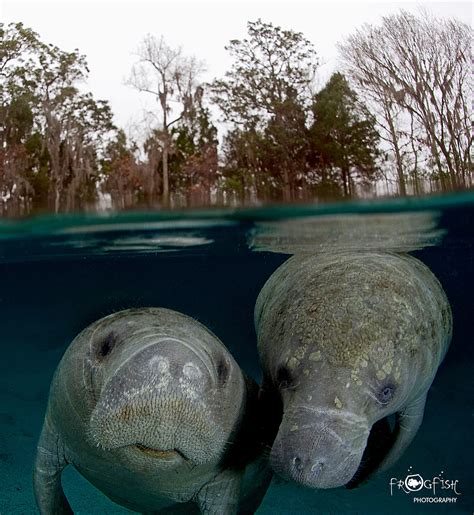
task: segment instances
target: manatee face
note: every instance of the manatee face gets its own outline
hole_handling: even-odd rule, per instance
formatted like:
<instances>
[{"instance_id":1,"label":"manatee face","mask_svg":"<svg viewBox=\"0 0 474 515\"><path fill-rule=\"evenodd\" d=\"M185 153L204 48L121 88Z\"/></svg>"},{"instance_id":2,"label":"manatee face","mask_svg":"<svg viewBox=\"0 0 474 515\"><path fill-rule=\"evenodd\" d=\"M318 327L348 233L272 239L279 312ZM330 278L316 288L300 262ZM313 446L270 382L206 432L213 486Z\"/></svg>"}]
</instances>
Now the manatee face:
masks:
<instances>
[{"instance_id":1,"label":"manatee face","mask_svg":"<svg viewBox=\"0 0 474 515\"><path fill-rule=\"evenodd\" d=\"M92 402L88 431L88 440L91 446L109 453L130 469L153 471L174 468L193 469L196 465L215 464L220 460L231 432L240 416L244 388L242 374L230 355L216 337L188 317L181 316L176 331L164 330L144 313L132 312L126 316L108 317L84 340L88 350L83 364L85 384L90 390Z\"/></svg>"},{"instance_id":2,"label":"manatee face","mask_svg":"<svg viewBox=\"0 0 474 515\"><path fill-rule=\"evenodd\" d=\"M333 488L347 484L354 476L360 466L372 425L377 421L396 411L404 400L406 389L392 377L377 378L375 367L369 364L358 372L356 380L354 370L346 367L335 367L323 362L309 360L293 368L288 368L288 363L279 366L272 381L280 393L283 406L283 417L270 456L272 468L282 477L312 488Z\"/></svg>"}]
</instances>

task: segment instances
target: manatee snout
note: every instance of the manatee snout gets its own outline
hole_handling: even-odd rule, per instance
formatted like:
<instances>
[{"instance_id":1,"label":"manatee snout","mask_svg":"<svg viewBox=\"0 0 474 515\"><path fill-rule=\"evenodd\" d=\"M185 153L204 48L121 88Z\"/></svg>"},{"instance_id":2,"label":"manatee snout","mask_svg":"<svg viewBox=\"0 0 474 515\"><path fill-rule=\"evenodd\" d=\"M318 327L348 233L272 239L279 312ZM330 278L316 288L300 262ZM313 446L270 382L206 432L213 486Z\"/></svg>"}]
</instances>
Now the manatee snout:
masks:
<instances>
[{"instance_id":1,"label":"manatee snout","mask_svg":"<svg viewBox=\"0 0 474 515\"><path fill-rule=\"evenodd\" d=\"M270 459L272 467L279 475L285 479L290 480L311 488L332 488L341 486L346 484L352 479L360 465L370 431L366 420L357 416L329 415L323 411L300 409L287 413L284 417L271 451Z\"/></svg>"},{"instance_id":2,"label":"manatee snout","mask_svg":"<svg viewBox=\"0 0 474 515\"><path fill-rule=\"evenodd\" d=\"M217 382L213 363L203 351L174 340L168 340L146 346L125 359L102 386L98 400L90 419L90 439L96 446L110 450L132 446L154 457L172 458L178 455L195 463L204 463L214 458L219 449L217 445L224 437L219 424L215 423L213 398L207 393Z\"/></svg>"}]
</instances>

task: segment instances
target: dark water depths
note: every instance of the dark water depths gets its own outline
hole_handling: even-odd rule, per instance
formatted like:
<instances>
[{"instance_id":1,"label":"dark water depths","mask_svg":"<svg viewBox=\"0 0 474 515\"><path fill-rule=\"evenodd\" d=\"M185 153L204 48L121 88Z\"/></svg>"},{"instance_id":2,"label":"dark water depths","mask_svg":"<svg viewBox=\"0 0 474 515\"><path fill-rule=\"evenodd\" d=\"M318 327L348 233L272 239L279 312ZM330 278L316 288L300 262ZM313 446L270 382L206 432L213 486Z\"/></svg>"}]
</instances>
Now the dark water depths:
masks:
<instances>
[{"instance_id":1,"label":"dark water depths","mask_svg":"<svg viewBox=\"0 0 474 515\"><path fill-rule=\"evenodd\" d=\"M451 347L430 390L424 421L418 435L401 460L390 470L354 490L309 491L274 479L258 514L320 513L325 514L474 513L473 395L474 391L473 299L474 283L474 194L431 200L319 207L291 207L245 211L195 212L180 216L156 213L48 218L19 222L0 222L0 514L36 513L31 484L32 462L46 404L51 376L67 345L80 330L95 320L117 310L142 306L162 306L186 313L209 327L227 346L243 369L259 381L260 375L253 324L253 308L260 289L272 272L294 252L329 252L372 249L409 252L429 266L444 287L454 312L454 334ZM443 472L445 479L458 480L456 504L414 504L414 496L395 489L391 495L389 483L391 477L404 479L409 469L429 480ZM64 489L76 513L131 513L108 500L69 466L63 476ZM424 490L424 497L433 497L432 491ZM435 496L453 496L442 491Z\"/></svg>"}]
</instances>

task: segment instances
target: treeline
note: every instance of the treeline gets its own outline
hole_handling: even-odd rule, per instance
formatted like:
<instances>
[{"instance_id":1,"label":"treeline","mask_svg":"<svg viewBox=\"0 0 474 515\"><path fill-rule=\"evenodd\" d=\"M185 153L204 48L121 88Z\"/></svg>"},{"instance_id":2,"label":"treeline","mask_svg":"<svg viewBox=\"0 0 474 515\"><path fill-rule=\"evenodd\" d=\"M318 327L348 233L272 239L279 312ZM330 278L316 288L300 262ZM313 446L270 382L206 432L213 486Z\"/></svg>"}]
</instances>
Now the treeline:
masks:
<instances>
[{"instance_id":1,"label":"treeline","mask_svg":"<svg viewBox=\"0 0 474 515\"><path fill-rule=\"evenodd\" d=\"M379 190L397 194L421 193L427 188L446 191L472 186L472 133L470 129L470 29L459 21L434 19L426 15L416 17L403 11L383 19L381 26L365 25L339 45L341 67L318 92L314 83L320 62L315 48L302 34L259 21L248 23L248 37L231 41L227 47L232 63L225 76L206 85L200 80L204 64L153 36L145 36L137 51L137 58L126 84L156 99L154 121L143 128L136 141L115 125L108 101L97 100L80 88L88 73L86 58L77 51L67 52L41 41L37 33L19 23L1 27L0 68L1 86L0 209L3 214L19 215L44 210L55 212L96 209L99 204L121 209L138 206L179 207L201 205L305 200L357 196ZM226 132L218 137L218 121Z\"/></svg>"}]
</instances>

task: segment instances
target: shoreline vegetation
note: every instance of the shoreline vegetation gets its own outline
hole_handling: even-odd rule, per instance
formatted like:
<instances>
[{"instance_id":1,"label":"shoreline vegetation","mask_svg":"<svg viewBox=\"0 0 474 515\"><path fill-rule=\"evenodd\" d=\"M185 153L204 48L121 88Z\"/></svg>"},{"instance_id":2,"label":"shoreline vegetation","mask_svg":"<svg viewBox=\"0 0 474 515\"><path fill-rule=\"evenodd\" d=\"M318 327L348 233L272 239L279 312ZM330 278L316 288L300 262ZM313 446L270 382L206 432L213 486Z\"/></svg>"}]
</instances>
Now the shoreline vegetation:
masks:
<instances>
[{"instance_id":1,"label":"shoreline vegetation","mask_svg":"<svg viewBox=\"0 0 474 515\"><path fill-rule=\"evenodd\" d=\"M363 25L338 45L340 67L320 90L315 87L320 60L317 50L303 34L259 20L247 23L247 37L228 42L229 66L225 76L204 84L200 79L205 64L168 45L162 36L145 35L136 51L136 59L125 84L156 100L153 122L147 121L135 137L115 125L109 101L97 99L80 87L88 77L87 59L77 49L70 53L41 40L39 35L19 22L0 26L0 121L0 216L16 217L39 213L93 212L106 210L207 208L317 202L392 196L402 197L465 190L473 187L471 108L471 28L455 19L437 19L425 12L415 16L403 11L384 17L379 25Z\"/></svg>"}]
</instances>

